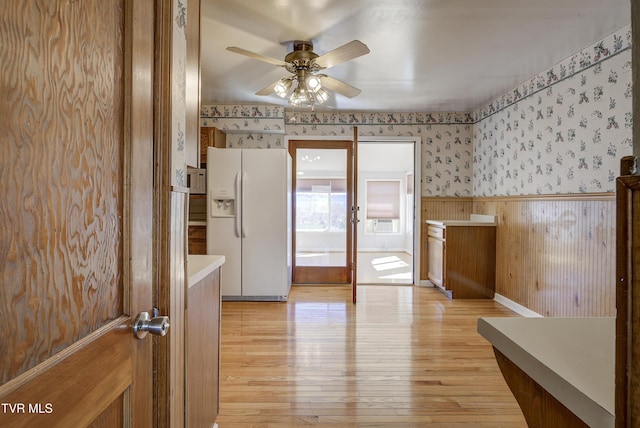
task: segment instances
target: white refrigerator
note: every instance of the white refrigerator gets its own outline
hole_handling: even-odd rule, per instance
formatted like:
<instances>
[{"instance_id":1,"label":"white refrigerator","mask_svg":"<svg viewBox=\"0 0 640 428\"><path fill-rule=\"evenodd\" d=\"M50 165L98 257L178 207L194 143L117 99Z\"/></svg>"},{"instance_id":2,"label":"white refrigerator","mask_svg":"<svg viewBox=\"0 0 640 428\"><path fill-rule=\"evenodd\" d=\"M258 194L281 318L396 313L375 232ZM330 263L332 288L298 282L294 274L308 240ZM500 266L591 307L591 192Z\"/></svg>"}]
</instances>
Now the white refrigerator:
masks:
<instances>
[{"instance_id":1,"label":"white refrigerator","mask_svg":"<svg viewBox=\"0 0 640 428\"><path fill-rule=\"evenodd\" d=\"M286 149L224 149L209 147L207 154L207 254L225 255L225 263L221 269L221 292L223 300L243 300L286 301L290 290L292 257L291 228L291 157Z\"/></svg>"}]
</instances>

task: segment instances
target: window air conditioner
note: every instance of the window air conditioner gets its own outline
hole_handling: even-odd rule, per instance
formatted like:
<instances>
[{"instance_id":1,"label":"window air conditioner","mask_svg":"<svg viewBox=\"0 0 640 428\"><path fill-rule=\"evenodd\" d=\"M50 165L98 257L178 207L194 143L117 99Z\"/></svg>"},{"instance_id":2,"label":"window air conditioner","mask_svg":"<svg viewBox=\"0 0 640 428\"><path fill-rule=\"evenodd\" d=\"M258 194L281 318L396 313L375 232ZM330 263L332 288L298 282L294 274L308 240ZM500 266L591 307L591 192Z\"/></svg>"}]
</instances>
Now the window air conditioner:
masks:
<instances>
[{"instance_id":1,"label":"window air conditioner","mask_svg":"<svg viewBox=\"0 0 640 428\"><path fill-rule=\"evenodd\" d=\"M389 233L393 231L393 227L392 220L390 219L376 219L374 225L374 232L377 233Z\"/></svg>"}]
</instances>

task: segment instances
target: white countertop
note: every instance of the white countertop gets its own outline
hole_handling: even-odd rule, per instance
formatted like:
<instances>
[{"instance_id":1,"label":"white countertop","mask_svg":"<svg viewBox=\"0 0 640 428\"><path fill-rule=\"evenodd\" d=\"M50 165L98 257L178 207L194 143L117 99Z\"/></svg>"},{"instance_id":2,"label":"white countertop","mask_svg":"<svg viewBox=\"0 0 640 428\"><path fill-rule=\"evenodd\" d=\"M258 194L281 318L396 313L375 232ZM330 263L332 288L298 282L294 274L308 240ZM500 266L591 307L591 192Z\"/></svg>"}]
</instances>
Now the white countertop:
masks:
<instances>
[{"instance_id":1,"label":"white countertop","mask_svg":"<svg viewBox=\"0 0 640 428\"><path fill-rule=\"evenodd\" d=\"M222 266L225 261L225 257L221 255L196 255L192 254L187 256L187 268L188 288L194 285L216 269Z\"/></svg>"},{"instance_id":2,"label":"white countertop","mask_svg":"<svg viewBox=\"0 0 640 428\"><path fill-rule=\"evenodd\" d=\"M482 222L476 222L468 220L426 220L426 223L438 226L448 226L446 227L453 226L496 226L496 223Z\"/></svg>"},{"instance_id":3,"label":"white countertop","mask_svg":"<svg viewBox=\"0 0 640 428\"><path fill-rule=\"evenodd\" d=\"M426 223L438 226L497 226L497 217L492 215L471 214L470 218L467 220L426 220Z\"/></svg>"},{"instance_id":4,"label":"white countertop","mask_svg":"<svg viewBox=\"0 0 640 428\"><path fill-rule=\"evenodd\" d=\"M478 323L478 332L496 348L569 409L589 425L595 427L614 427L615 383L615 318L479 318Z\"/></svg>"}]
</instances>

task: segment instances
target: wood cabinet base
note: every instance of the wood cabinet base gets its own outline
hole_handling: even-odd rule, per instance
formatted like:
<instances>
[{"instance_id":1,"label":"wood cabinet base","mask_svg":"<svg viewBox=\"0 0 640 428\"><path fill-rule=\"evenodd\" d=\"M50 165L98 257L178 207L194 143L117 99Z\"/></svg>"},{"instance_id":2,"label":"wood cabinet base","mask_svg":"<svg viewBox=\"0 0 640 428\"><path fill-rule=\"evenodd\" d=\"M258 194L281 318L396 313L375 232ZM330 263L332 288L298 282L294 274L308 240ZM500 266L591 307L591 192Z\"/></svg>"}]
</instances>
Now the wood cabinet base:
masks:
<instances>
[{"instance_id":1,"label":"wood cabinet base","mask_svg":"<svg viewBox=\"0 0 640 428\"><path fill-rule=\"evenodd\" d=\"M586 424L553 396L498 350L493 347L496 360L506 382L517 401L530 428L589 428Z\"/></svg>"},{"instance_id":2,"label":"wood cabinet base","mask_svg":"<svg viewBox=\"0 0 640 428\"><path fill-rule=\"evenodd\" d=\"M221 313L220 278L220 268L216 270L188 289L186 346L187 380L187 394L186 399L187 427L214 427L219 410L220 330Z\"/></svg>"},{"instance_id":3,"label":"wood cabinet base","mask_svg":"<svg viewBox=\"0 0 640 428\"><path fill-rule=\"evenodd\" d=\"M428 279L442 290L451 298L478 299L493 299L495 294L496 240L496 226L447 226L443 227L428 225Z\"/></svg>"}]
</instances>

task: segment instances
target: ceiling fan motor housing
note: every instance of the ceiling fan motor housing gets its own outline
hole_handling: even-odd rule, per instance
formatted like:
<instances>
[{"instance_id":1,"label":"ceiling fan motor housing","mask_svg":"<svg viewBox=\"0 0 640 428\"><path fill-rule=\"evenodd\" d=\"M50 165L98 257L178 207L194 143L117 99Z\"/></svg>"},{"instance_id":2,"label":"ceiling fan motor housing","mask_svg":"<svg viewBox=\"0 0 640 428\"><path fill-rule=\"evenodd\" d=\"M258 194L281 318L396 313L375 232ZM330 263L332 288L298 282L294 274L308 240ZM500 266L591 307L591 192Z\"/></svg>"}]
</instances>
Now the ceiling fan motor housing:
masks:
<instances>
[{"instance_id":1,"label":"ceiling fan motor housing","mask_svg":"<svg viewBox=\"0 0 640 428\"><path fill-rule=\"evenodd\" d=\"M303 41L297 40L293 42L294 50L285 56L285 62L293 66L291 70L287 67L288 71L294 73L298 70L303 69L313 71L319 70L321 68L313 61L319 56L313 50L313 44L308 41Z\"/></svg>"}]
</instances>

